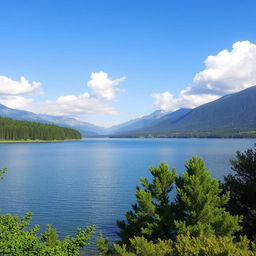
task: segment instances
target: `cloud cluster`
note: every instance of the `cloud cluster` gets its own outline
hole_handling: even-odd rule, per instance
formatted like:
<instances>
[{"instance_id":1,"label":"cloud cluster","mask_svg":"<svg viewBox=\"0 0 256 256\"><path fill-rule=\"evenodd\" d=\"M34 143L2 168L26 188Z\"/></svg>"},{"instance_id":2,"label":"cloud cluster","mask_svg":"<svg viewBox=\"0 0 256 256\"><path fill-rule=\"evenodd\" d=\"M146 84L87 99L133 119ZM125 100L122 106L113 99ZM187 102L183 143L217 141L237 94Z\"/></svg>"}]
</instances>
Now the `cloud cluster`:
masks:
<instances>
[{"instance_id":1,"label":"cloud cluster","mask_svg":"<svg viewBox=\"0 0 256 256\"><path fill-rule=\"evenodd\" d=\"M100 114L113 115L118 114L111 105L107 104L103 101L91 96L87 93L76 96L72 95L66 96L59 96L56 100L50 101L48 100L44 102L35 103L32 105L28 105L25 109L36 113L53 115L68 116L79 117L85 114Z\"/></svg>"},{"instance_id":2,"label":"cloud cluster","mask_svg":"<svg viewBox=\"0 0 256 256\"><path fill-rule=\"evenodd\" d=\"M0 76L0 103L12 108L22 108L33 101L32 97L31 99L26 96L31 96L37 94L42 94L43 92L42 88L40 83L35 81L31 83L23 76L21 76L20 80L17 81L5 76Z\"/></svg>"},{"instance_id":3,"label":"cloud cluster","mask_svg":"<svg viewBox=\"0 0 256 256\"><path fill-rule=\"evenodd\" d=\"M29 83L29 81L23 76L21 76L20 81L18 81L12 80L12 79L5 76L0 76L0 95L25 95L29 94L42 93L42 90L39 82L35 82Z\"/></svg>"},{"instance_id":4,"label":"cloud cluster","mask_svg":"<svg viewBox=\"0 0 256 256\"><path fill-rule=\"evenodd\" d=\"M153 94L152 96L155 100L154 104L157 108L165 110L174 110L183 107L188 107L192 108L214 100L226 94L234 93L247 88L256 84L256 45L248 41L240 41L233 44L231 51L225 50L220 51L216 56L208 56L205 62L205 69L202 71L196 74L193 80L195 86L188 87L180 92L178 96L174 97L170 92L158 93Z\"/></svg>"},{"instance_id":5,"label":"cloud cluster","mask_svg":"<svg viewBox=\"0 0 256 256\"><path fill-rule=\"evenodd\" d=\"M166 111L174 111L181 108L193 108L211 101L216 100L219 96L216 95L206 94L193 95L188 93L188 89L187 89L180 92L178 97L175 98L174 95L167 91L162 93L155 93L151 95L154 99L154 105L159 109Z\"/></svg>"},{"instance_id":6,"label":"cloud cluster","mask_svg":"<svg viewBox=\"0 0 256 256\"><path fill-rule=\"evenodd\" d=\"M33 102L33 98L30 97L35 94L42 93L42 89L39 82L34 82L30 83L25 77L21 77L19 81L15 81L10 78L4 76L0 76L0 103L12 108L28 110L37 113L53 115L58 115L78 117L82 116L85 114L100 114L113 115L118 114L111 105L105 102L107 100L109 101L115 99L118 90L117 85L126 79L124 77L113 80L109 78L107 73L101 72L95 73L91 73L90 81L88 81L87 85L92 91L92 95L86 92L80 95L71 95L61 96L54 100L48 100L40 102Z\"/></svg>"},{"instance_id":7,"label":"cloud cluster","mask_svg":"<svg viewBox=\"0 0 256 256\"><path fill-rule=\"evenodd\" d=\"M96 73L95 72L91 73L91 79L92 80L88 81L87 85L94 93L97 97L102 98L107 100L111 100L115 99L115 92L119 89L115 88L113 88L126 79L125 77L117 78L119 79L111 80L112 79L108 78L108 74L104 72L100 72Z\"/></svg>"},{"instance_id":8,"label":"cloud cluster","mask_svg":"<svg viewBox=\"0 0 256 256\"><path fill-rule=\"evenodd\" d=\"M0 96L0 104L2 104L10 108L18 109L22 109L29 105L29 104L33 102L33 99L31 98L21 96L17 96L3 95L5 96Z\"/></svg>"}]
</instances>

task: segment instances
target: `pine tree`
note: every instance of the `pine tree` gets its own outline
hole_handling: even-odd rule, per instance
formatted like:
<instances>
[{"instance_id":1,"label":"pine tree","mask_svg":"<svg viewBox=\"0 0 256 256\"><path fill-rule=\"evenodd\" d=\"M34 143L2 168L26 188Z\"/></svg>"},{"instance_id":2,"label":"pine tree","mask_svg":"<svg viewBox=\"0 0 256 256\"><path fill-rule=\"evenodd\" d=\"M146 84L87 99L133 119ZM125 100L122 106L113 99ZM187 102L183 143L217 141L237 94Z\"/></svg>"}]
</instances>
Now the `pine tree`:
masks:
<instances>
[{"instance_id":1,"label":"pine tree","mask_svg":"<svg viewBox=\"0 0 256 256\"><path fill-rule=\"evenodd\" d=\"M217 180L211 176L209 171L206 169L204 161L197 157L194 157L186 162L186 172L176 180L177 192L175 207L177 220L175 222L178 234L189 234L193 236L203 236L207 235L228 236L232 235L235 232L240 229L239 223L242 219L237 216L233 216L228 212L225 211L225 206L229 199L229 193L225 193L221 194L222 191Z\"/></svg>"},{"instance_id":2,"label":"pine tree","mask_svg":"<svg viewBox=\"0 0 256 256\"><path fill-rule=\"evenodd\" d=\"M241 217L237 216L232 216L229 212L225 211L225 206L229 199L229 193L223 193L218 181L210 175L206 168L203 160L197 157L194 157L186 162L186 171L178 178L174 168L170 171L167 165L163 163L158 167L151 167L150 171L154 179L150 184L146 178L141 178L141 184L142 188L137 187L136 192L136 203L132 205L132 210L126 213L126 221L118 221L117 223L120 230L118 234L121 238L120 243L130 245L130 239L134 237L138 237L142 236L148 240L155 242L159 239L172 239L181 234L191 235L192 237L213 235L220 236L231 236L240 229L239 223L241 222ZM176 198L174 202L170 201L169 196L174 186L176 183Z\"/></svg>"},{"instance_id":3,"label":"pine tree","mask_svg":"<svg viewBox=\"0 0 256 256\"><path fill-rule=\"evenodd\" d=\"M136 196L137 202L132 205L132 210L126 213L126 217L127 221L117 221L117 224L120 229L119 235L123 243L129 243L129 239L135 236L143 236L151 240L156 240L159 238L163 238L169 237L170 225L172 210L171 211L172 206L169 201L169 194L173 188L173 184L176 177L176 169L169 170L168 166L164 163L161 163L159 167L151 167L150 171L153 177L153 182L149 183L146 178L141 178L141 184L142 188L137 187L136 192Z\"/></svg>"},{"instance_id":4,"label":"pine tree","mask_svg":"<svg viewBox=\"0 0 256 256\"><path fill-rule=\"evenodd\" d=\"M244 216L242 226L243 224L243 228L239 234L246 235L251 239L256 239L256 144L254 149L249 149L242 153L237 151L236 159L231 161L232 169L234 173L224 177L224 181L222 185L224 191L230 191L230 200L227 206L228 210L233 214L238 214Z\"/></svg>"}]
</instances>

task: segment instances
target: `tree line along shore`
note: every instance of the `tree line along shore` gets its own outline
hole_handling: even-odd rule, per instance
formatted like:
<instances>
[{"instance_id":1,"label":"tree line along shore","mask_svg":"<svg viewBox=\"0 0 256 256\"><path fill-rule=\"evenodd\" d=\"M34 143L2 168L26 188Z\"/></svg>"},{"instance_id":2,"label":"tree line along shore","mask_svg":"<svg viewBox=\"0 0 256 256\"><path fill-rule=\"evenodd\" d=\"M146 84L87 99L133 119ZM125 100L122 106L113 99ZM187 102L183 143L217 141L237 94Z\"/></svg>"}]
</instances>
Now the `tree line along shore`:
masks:
<instances>
[{"instance_id":1,"label":"tree line along shore","mask_svg":"<svg viewBox=\"0 0 256 256\"><path fill-rule=\"evenodd\" d=\"M0 142L13 142L11 141L19 142L31 142L54 141L77 140L82 139L81 133L75 129L57 126L58 125L39 123L35 122L15 120L8 118L0 117Z\"/></svg>"}]
</instances>

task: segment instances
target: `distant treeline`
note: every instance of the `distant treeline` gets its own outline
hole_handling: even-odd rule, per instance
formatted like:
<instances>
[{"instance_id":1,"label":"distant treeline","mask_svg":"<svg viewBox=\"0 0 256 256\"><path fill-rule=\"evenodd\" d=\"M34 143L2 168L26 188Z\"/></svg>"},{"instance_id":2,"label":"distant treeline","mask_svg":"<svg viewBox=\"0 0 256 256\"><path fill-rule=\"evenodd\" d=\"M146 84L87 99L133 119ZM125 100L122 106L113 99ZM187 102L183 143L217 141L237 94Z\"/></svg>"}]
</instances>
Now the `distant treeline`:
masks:
<instances>
[{"instance_id":1,"label":"distant treeline","mask_svg":"<svg viewBox=\"0 0 256 256\"><path fill-rule=\"evenodd\" d=\"M128 134L112 135L109 137L114 138L142 138L140 137L147 138L256 138L256 128L254 128L248 127L250 128L232 129L224 129L208 130L180 131L175 131L163 133L156 133L134 134Z\"/></svg>"},{"instance_id":2,"label":"distant treeline","mask_svg":"<svg viewBox=\"0 0 256 256\"><path fill-rule=\"evenodd\" d=\"M44 124L35 122L14 120L7 118L0 117L0 140L54 140L77 139L81 139L81 135L79 131L71 128L65 128L50 124Z\"/></svg>"}]
</instances>

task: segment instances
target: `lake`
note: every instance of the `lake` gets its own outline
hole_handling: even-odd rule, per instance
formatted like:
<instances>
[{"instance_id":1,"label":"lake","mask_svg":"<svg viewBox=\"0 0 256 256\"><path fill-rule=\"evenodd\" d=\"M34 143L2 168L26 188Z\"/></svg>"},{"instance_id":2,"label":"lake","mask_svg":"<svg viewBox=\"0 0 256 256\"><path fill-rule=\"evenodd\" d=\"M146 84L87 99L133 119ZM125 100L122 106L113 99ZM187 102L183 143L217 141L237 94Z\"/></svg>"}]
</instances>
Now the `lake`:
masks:
<instances>
[{"instance_id":1,"label":"lake","mask_svg":"<svg viewBox=\"0 0 256 256\"><path fill-rule=\"evenodd\" d=\"M8 167L8 172L0 183L0 207L3 213L10 213L20 216L31 210L34 214L32 224L39 223L43 228L46 223L51 223L59 231L61 238L66 234L73 234L76 228L88 225L95 224L98 232L100 231L111 238L115 238L116 226L116 220L123 218L124 214L135 200L135 188L139 183L139 178L143 176L150 178L148 166L159 165L160 161L165 161L171 167L176 167L179 174L183 172L185 161L194 155L202 157L213 176L219 179L230 172L229 160L234 158L237 150L243 151L254 146L256 139L86 139L81 141L46 143L26 143L0 144L0 167Z\"/></svg>"}]
</instances>

